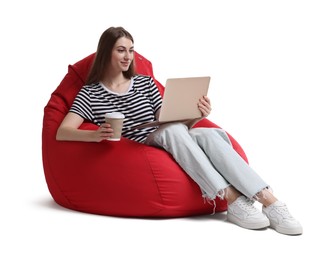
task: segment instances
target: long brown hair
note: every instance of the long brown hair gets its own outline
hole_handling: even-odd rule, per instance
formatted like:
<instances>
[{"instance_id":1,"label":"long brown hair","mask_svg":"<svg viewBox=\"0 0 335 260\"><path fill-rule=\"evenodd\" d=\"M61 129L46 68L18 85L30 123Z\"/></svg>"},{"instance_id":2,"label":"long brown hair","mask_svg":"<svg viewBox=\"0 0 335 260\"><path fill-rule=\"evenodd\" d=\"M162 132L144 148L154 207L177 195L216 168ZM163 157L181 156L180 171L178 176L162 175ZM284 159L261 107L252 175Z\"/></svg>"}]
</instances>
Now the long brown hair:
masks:
<instances>
[{"instance_id":1,"label":"long brown hair","mask_svg":"<svg viewBox=\"0 0 335 260\"><path fill-rule=\"evenodd\" d=\"M126 37L134 43L132 35L126 30L122 27L110 27L104 31L100 38L94 60L86 81L87 85L98 83L102 79L105 74L105 71L109 62L110 62L112 50L117 40L122 37ZM135 75L134 60L133 60L130 65L128 70L123 72L124 76L129 79Z\"/></svg>"}]
</instances>

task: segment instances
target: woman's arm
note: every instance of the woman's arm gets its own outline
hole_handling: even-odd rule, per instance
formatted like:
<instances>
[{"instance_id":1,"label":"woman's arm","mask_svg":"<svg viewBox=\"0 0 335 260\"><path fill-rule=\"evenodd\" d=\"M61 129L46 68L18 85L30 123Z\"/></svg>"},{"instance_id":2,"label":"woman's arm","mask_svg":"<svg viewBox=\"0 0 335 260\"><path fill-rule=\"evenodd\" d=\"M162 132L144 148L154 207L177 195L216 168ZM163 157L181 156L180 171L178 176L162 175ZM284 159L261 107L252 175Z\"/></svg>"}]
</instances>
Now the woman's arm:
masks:
<instances>
[{"instance_id":1,"label":"woman's arm","mask_svg":"<svg viewBox=\"0 0 335 260\"><path fill-rule=\"evenodd\" d=\"M105 123L100 126L98 130L84 130L78 129L82 123L83 123L84 119L75 113L69 112L65 117L59 127L57 131L56 140L63 141L72 141L95 142L99 142L103 140L107 139L113 136L113 130L110 125Z\"/></svg>"}]
</instances>

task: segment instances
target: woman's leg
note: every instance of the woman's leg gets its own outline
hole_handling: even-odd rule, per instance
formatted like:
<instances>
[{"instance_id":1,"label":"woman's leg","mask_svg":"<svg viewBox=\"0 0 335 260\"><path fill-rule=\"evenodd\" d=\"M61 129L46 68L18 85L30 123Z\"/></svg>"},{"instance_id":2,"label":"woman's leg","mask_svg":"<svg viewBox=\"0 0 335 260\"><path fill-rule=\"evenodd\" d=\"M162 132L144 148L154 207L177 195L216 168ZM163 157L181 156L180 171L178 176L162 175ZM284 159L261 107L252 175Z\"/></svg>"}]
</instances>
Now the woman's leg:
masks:
<instances>
[{"instance_id":1,"label":"woman's leg","mask_svg":"<svg viewBox=\"0 0 335 260\"><path fill-rule=\"evenodd\" d=\"M228 202L228 218L234 223L247 228L259 227L261 218L251 203L245 200L244 196L239 196L241 191L247 197L255 199L263 205L262 211L267 217L272 228L281 233L292 235L302 234L302 228L299 222L291 216L287 208L286 204L278 200L267 187L269 187L233 149L226 140L226 135L224 131L220 129L210 128L195 128L190 130L190 134L193 138L204 151L214 166L232 185L226 189L225 195Z\"/></svg>"},{"instance_id":2,"label":"woman's leg","mask_svg":"<svg viewBox=\"0 0 335 260\"><path fill-rule=\"evenodd\" d=\"M250 199L254 197L259 192L268 187L268 184L264 182L262 178L251 168L233 148L227 140L227 135L223 130L215 128L193 128L189 132L193 139L201 148L219 173L233 186L240 192Z\"/></svg>"}]
</instances>

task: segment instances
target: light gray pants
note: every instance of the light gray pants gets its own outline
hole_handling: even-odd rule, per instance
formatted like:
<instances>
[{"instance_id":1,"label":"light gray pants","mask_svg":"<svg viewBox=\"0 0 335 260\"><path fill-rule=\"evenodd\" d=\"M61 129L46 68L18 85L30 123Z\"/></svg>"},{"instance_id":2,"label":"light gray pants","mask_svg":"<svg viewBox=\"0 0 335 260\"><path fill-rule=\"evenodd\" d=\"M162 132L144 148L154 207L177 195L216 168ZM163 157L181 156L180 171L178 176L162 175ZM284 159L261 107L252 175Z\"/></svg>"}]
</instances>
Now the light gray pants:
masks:
<instances>
[{"instance_id":1,"label":"light gray pants","mask_svg":"<svg viewBox=\"0 0 335 260\"><path fill-rule=\"evenodd\" d=\"M230 185L234 187L248 198L252 198L259 192L268 186L260 177L240 156L232 147L226 132L221 129L215 128L194 128L190 129L185 125L181 123L174 123L170 124L165 124L161 126L154 132L149 135L145 142L145 144L162 148L169 152L184 170L199 186L205 198L210 200L214 199L218 196L221 197L224 193L224 189Z\"/></svg>"}]
</instances>

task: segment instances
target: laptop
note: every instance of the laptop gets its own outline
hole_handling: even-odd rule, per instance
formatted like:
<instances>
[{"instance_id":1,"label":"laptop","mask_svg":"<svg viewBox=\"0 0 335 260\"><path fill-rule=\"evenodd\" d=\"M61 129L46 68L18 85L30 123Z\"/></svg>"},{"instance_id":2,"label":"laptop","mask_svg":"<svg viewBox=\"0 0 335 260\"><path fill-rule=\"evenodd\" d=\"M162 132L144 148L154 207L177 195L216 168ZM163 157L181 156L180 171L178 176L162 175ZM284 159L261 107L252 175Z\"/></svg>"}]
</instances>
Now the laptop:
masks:
<instances>
[{"instance_id":1,"label":"laptop","mask_svg":"<svg viewBox=\"0 0 335 260\"><path fill-rule=\"evenodd\" d=\"M200 118L202 116L200 111L198 107L199 99L207 95L209 87L210 79L209 75L202 77L171 78L167 79L165 86L161 109L158 120L153 122L145 123L133 128L135 129L147 127L158 126L165 123L174 122L181 122L186 121L192 119Z\"/></svg>"}]
</instances>

